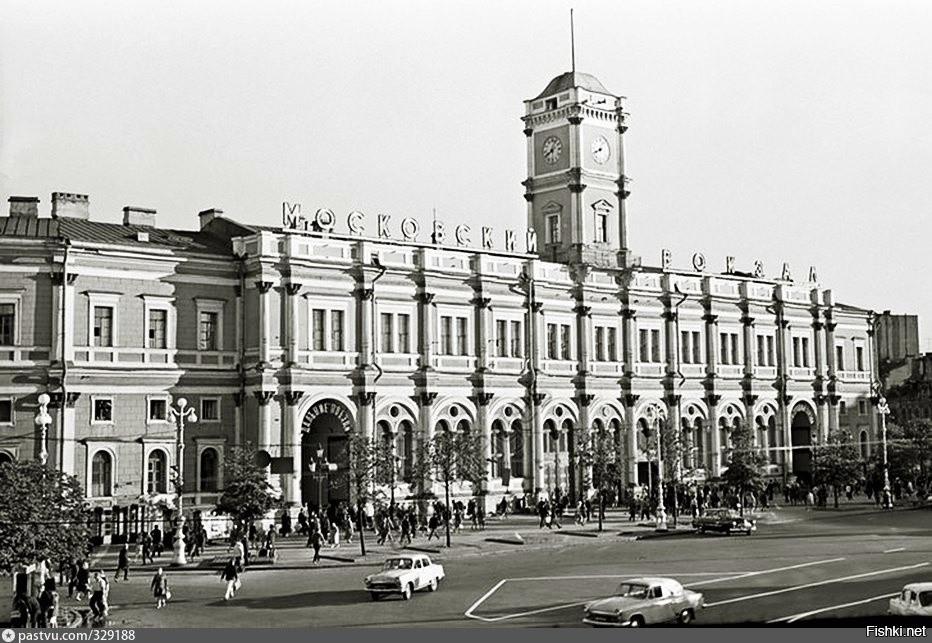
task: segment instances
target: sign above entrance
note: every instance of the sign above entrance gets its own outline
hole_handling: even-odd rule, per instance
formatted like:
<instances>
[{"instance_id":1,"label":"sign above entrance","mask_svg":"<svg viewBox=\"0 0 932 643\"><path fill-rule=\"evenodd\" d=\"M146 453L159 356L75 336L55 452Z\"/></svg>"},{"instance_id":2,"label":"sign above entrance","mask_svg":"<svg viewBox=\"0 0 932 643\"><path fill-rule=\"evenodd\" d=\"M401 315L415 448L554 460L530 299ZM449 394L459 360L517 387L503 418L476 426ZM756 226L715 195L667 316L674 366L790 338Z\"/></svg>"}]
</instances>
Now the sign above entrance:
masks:
<instances>
[{"instance_id":1,"label":"sign above entrance","mask_svg":"<svg viewBox=\"0 0 932 643\"><path fill-rule=\"evenodd\" d=\"M342 429L343 433L351 433L355 424L352 416L346 407L341 403L331 400L323 400L316 403L308 410L303 419L301 426L302 432L309 432L311 429L316 419L324 415L330 415L335 417L339 425Z\"/></svg>"}]
</instances>

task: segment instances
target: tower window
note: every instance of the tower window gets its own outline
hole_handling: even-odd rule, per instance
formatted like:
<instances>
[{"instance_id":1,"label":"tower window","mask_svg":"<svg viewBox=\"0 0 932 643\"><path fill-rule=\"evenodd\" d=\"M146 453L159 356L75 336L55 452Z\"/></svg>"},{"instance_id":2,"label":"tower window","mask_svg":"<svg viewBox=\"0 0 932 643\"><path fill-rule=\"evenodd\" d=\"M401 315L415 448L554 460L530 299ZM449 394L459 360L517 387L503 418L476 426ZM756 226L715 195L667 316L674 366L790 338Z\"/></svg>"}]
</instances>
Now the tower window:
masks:
<instances>
[{"instance_id":1,"label":"tower window","mask_svg":"<svg viewBox=\"0 0 932 643\"><path fill-rule=\"evenodd\" d=\"M547 244L556 244L561 242L559 215L556 214L547 216Z\"/></svg>"},{"instance_id":2,"label":"tower window","mask_svg":"<svg viewBox=\"0 0 932 643\"><path fill-rule=\"evenodd\" d=\"M595 242L604 243L608 241L608 217L604 214L596 214L595 223Z\"/></svg>"},{"instance_id":3,"label":"tower window","mask_svg":"<svg viewBox=\"0 0 932 643\"><path fill-rule=\"evenodd\" d=\"M556 109L557 107L557 101L556 97L551 99L546 99L545 104L545 109L550 110Z\"/></svg>"}]
</instances>

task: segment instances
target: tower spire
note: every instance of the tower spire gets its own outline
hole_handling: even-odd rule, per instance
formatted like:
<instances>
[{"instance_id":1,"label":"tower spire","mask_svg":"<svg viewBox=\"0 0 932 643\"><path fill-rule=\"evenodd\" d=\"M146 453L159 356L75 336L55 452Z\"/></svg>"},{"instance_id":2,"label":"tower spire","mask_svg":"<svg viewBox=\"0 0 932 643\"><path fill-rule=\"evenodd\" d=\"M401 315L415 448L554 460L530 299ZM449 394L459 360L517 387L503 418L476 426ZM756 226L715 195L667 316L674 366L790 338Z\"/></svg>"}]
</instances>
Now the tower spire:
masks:
<instances>
[{"instance_id":1,"label":"tower spire","mask_svg":"<svg viewBox=\"0 0 932 643\"><path fill-rule=\"evenodd\" d=\"M575 42L574 29L573 14L573 10L574 9L570 8L570 12L571 50L571 70L574 75L575 73Z\"/></svg>"}]
</instances>

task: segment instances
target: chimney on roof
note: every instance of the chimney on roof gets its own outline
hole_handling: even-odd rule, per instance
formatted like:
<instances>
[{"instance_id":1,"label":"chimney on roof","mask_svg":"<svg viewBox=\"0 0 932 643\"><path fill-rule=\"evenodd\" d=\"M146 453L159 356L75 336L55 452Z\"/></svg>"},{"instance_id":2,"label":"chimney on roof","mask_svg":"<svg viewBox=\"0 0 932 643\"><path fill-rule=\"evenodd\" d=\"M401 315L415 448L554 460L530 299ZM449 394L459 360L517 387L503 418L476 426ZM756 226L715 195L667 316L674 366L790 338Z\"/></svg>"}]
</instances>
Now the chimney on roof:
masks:
<instances>
[{"instance_id":1,"label":"chimney on roof","mask_svg":"<svg viewBox=\"0 0 932 643\"><path fill-rule=\"evenodd\" d=\"M203 230L213 219L223 216L223 210L216 208L212 208L200 212L198 215L200 224L200 229Z\"/></svg>"},{"instance_id":2,"label":"chimney on roof","mask_svg":"<svg viewBox=\"0 0 932 643\"><path fill-rule=\"evenodd\" d=\"M123 207L123 225L128 226L133 226L156 227L156 210L129 206Z\"/></svg>"},{"instance_id":3,"label":"chimney on roof","mask_svg":"<svg viewBox=\"0 0 932 643\"><path fill-rule=\"evenodd\" d=\"M56 219L62 217L87 220L90 218L89 213L89 199L88 195L59 192L52 192L52 203L51 216Z\"/></svg>"},{"instance_id":4,"label":"chimney on roof","mask_svg":"<svg viewBox=\"0 0 932 643\"><path fill-rule=\"evenodd\" d=\"M10 205L9 210L9 216L13 217L15 216L29 218L38 218L38 209L39 197L31 197L11 196L7 199Z\"/></svg>"}]
</instances>

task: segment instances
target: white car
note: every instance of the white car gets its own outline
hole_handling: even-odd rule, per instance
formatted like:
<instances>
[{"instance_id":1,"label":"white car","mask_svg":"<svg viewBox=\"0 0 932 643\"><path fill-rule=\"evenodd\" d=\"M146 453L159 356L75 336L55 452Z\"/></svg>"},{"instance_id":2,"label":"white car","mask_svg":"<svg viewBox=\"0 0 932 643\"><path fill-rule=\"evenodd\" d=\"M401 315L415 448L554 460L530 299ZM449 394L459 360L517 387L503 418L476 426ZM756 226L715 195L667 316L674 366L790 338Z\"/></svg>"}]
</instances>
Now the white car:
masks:
<instances>
[{"instance_id":1,"label":"white car","mask_svg":"<svg viewBox=\"0 0 932 643\"><path fill-rule=\"evenodd\" d=\"M923 582L921 583L913 583L905 585L902 591L897 597L890 599L888 613L892 615L905 616L932 616L932 582Z\"/></svg>"},{"instance_id":2,"label":"white car","mask_svg":"<svg viewBox=\"0 0 932 643\"><path fill-rule=\"evenodd\" d=\"M621 583L612 596L587 603L584 608L584 623L597 627L640 627L674 621L684 625L692 622L698 611L704 607L704 598L701 593L686 589L676 580L668 578L643 577L631 579Z\"/></svg>"},{"instance_id":3,"label":"white car","mask_svg":"<svg viewBox=\"0 0 932 643\"><path fill-rule=\"evenodd\" d=\"M400 594L404 600L409 600L414 592L423 589L430 591L436 591L440 582L445 576L442 565L432 562L428 556L419 554L407 554L388 558L380 571L365 578L365 586L374 601L388 594Z\"/></svg>"}]
</instances>

